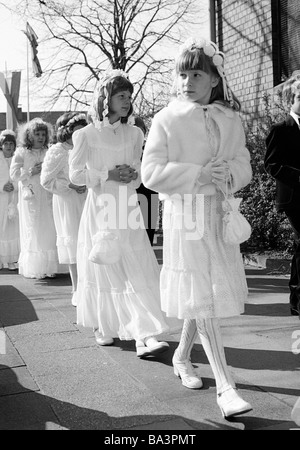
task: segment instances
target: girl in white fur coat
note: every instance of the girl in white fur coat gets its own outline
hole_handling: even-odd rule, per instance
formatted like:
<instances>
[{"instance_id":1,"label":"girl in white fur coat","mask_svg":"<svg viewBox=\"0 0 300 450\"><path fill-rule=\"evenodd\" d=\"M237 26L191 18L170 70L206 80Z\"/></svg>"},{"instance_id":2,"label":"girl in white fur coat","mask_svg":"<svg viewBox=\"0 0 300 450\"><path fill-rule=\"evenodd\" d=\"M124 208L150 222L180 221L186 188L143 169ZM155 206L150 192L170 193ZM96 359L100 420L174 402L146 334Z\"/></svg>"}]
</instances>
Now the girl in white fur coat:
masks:
<instances>
[{"instance_id":1,"label":"girl in white fur coat","mask_svg":"<svg viewBox=\"0 0 300 450\"><path fill-rule=\"evenodd\" d=\"M184 386L194 389L202 388L202 380L195 372L190 360L191 352L195 338L199 335L215 376L217 389L217 401L224 418L244 413L253 408L239 396L227 366L219 326L219 318L241 314L244 310L244 302L247 296L247 285L239 245L226 244L222 238L222 207L223 193L231 176L233 193L250 183L252 173L249 153L245 146L245 136L237 111L241 106L229 88L224 72L224 54L219 51L216 45L203 39L197 43L191 38L181 48L176 61L176 79L175 86L177 98L155 116L148 137L142 163L142 181L146 187L160 193L160 197L164 202L164 260L160 279L162 308L169 317L176 317L184 320L180 343L173 357L174 373L180 377Z\"/></svg>"},{"instance_id":2,"label":"girl in white fur coat","mask_svg":"<svg viewBox=\"0 0 300 450\"><path fill-rule=\"evenodd\" d=\"M19 216L17 207L18 201L18 189L17 184L12 181L9 174L12 158L16 148L16 138L15 133L11 130L4 130L0 136L0 221L0 269L3 267L12 270L16 269L20 251L19 224Z\"/></svg>"}]
</instances>

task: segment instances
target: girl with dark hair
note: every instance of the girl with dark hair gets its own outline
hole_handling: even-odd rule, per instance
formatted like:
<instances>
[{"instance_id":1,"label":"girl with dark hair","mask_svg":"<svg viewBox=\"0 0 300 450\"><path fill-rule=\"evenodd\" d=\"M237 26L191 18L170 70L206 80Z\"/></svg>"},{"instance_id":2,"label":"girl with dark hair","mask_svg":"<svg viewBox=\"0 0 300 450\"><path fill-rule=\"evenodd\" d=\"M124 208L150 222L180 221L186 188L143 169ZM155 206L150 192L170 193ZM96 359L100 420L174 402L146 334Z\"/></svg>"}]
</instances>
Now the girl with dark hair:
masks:
<instances>
[{"instance_id":1,"label":"girl with dark hair","mask_svg":"<svg viewBox=\"0 0 300 450\"><path fill-rule=\"evenodd\" d=\"M9 270L13 270L17 269L17 263L20 251L19 232L19 219L17 206L18 202L18 197L17 184L12 181L10 177L10 167L13 155L16 148L16 136L13 130L3 130L0 136L0 268L8 268Z\"/></svg>"},{"instance_id":2,"label":"girl with dark hair","mask_svg":"<svg viewBox=\"0 0 300 450\"><path fill-rule=\"evenodd\" d=\"M187 388L200 389L204 383L195 371L190 359L195 338L199 336L216 379L217 401L224 417L230 417L250 411L252 407L239 396L227 365L219 325L219 318L241 314L244 310L244 302L247 297L247 284L239 245L228 244L223 240L222 229L224 191L237 192L251 181L251 169L249 153L245 146L245 137L240 118L236 112L240 105L229 87L224 70L224 54L219 51L215 43L203 39L198 42L190 38L180 49L176 62L174 90L177 97L154 117L147 140L142 162L142 180L145 186L158 192L164 203L163 227L164 231L164 259L161 274L161 294L162 308L168 316L184 320L180 342L173 357L174 374L181 378L182 384Z\"/></svg>"},{"instance_id":3,"label":"girl with dark hair","mask_svg":"<svg viewBox=\"0 0 300 450\"><path fill-rule=\"evenodd\" d=\"M99 345L112 345L115 337L125 340L136 340L137 357L144 357L161 353L169 347L166 342L158 342L155 337L168 329L160 309L159 286L159 267L142 223L140 207L138 205L136 190L140 183L140 162L144 137L142 131L134 125L132 102L133 86L124 71L114 70L105 75L97 84L89 113L92 123L74 134L74 148L70 155L70 179L75 185L88 185L88 194L79 228L77 256L78 260L77 321L80 325L94 328L96 340Z\"/></svg>"},{"instance_id":4,"label":"girl with dark hair","mask_svg":"<svg viewBox=\"0 0 300 450\"><path fill-rule=\"evenodd\" d=\"M20 126L17 137L18 146L12 160L10 169L10 173L12 180L19 183L19 201L20 231L21 251L19 259L19 273L28 278L36 278L41 279L47 277L54 277L58 270L58 261L56 245L56 234L52 209L52 195L45 190L41 185L40 180L40 175L42 166L53 131L51 125L39 118L36 118Z\"/></svg>"},{"instance_id":5,"label":"girl with dark hair","mask_svg":"<svg viewBox=\"0 0 300 450\"><path fill-rule=\"evenodd\" d=\"M86 115L82 113L72 112L67 112L59 117L56 124L56 136L58 142L50 147L46 155L43 165L41 175L41 183L44 188L53 194L53 213L57 236L57 245L59 264L68 265L72 284L72 304L76 307L77 271L77 260L76 256L78 231L81 216L86 196L86 186L78 186L70 182L69 175L69 155L73 147L73 133L87 125Z\"/></svg>"}]
</instances>

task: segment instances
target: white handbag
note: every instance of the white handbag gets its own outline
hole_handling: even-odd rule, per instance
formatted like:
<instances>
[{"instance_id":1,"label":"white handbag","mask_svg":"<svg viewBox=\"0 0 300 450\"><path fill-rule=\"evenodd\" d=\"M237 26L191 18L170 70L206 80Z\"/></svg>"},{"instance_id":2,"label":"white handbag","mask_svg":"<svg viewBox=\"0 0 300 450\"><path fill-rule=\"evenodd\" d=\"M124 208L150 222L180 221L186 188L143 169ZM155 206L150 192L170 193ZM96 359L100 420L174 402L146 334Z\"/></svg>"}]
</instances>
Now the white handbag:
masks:
<instances>
[{"instance_id":1,"label":"white handbag","mask_svg":"<svg viewBox=\"0 0 300 450\"><path fill-rule=\"evenodd\" d=\"M101 231L94 235L92 240L93 246L90 252L89 257L90 261L96 264L104 265L108 265L113 264L119 261L121 257L121 247L119 237L115 233L108 231Z\"/></svg>"},{"instance_id":2,"label":"white handbag","mask_svg":"<svg viewBox=\"0 0 300 450\"><path fill-rule=\"evenodd\" d=\"M35 195L33 188L34 187L30 184L28 185L23 185L22 188L22 195L23 199L27 201L32 199Z\"/></svg>"},{"instance_id":3,"label":"white handbag","mask_svg":"<svg viewBox=\"0 0 300 450\"><path fill-rule=\"evenodd\" d=\"M242 199L243 198L234 197L234 195L228 193L228 187L225 193L222 189L222 191L225 198L222 203L222 207L224 212L222 228L223 238L224 242L230 244L240 244L246 241L250 238L251 234L251 226L239 209ZM232 187L231 182L229 187Z\"/></svg>"}]
</instances>

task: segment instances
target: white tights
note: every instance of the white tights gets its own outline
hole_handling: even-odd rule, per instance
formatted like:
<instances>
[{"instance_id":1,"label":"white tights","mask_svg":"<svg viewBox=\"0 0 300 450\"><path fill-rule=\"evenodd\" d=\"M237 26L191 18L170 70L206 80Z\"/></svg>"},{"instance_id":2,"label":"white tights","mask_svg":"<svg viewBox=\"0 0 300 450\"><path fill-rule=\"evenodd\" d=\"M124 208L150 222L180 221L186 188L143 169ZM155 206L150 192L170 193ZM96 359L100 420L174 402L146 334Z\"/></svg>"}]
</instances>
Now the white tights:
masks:
<instances>
[{"instance_id":1,"label":"white tights","mask_svg":"<svg viewBox=\"0 0 300 450\"><path fill-rule=\"evenodd\" d=\"M198 333L214 375L216 383L217 394L221 394L235 385L228 368L225 355L218 318L210 318L208 319L188 319L184 320L183 328L179 345L176 351L176 359L179 361L189 360L190 358L192 348Z\"/></svg>"}]
</instances>

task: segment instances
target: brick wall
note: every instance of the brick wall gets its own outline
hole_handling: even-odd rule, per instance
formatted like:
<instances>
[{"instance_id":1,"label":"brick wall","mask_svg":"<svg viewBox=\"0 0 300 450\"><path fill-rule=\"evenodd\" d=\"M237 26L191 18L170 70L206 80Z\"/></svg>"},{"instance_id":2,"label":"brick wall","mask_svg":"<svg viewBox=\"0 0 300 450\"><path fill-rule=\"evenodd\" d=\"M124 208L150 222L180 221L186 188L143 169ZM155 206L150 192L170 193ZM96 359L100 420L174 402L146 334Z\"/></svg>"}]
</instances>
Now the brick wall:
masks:
<instances>
[{"instance_id":1,"label":"brick wall","mask_svg":"<svg viewBox=\"0 0 300 450\"><path fill-rule=\"evenodd\" d=\"M222 34L219 38L219 43L226 55L226 65L225 67L230 85L233 91L242 103L242 113L249 126L254 124L262 111L261 99L264 92L272 92L274 86L273 81L272 40L272 25L271 0L256 1L250 0L225 0L216 2L217 11L221 12L222 18Z\"/></svg>"}]
</instances>

